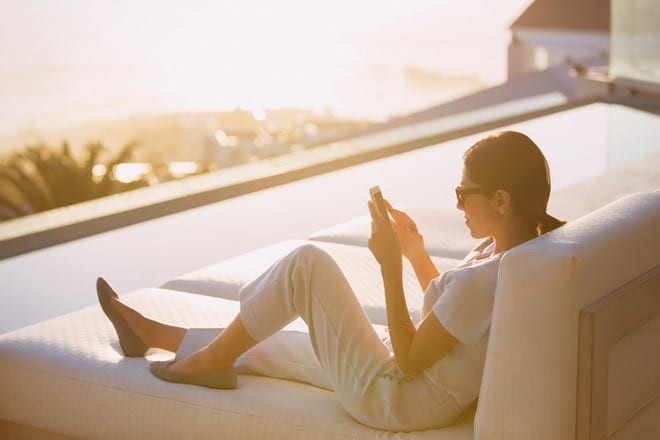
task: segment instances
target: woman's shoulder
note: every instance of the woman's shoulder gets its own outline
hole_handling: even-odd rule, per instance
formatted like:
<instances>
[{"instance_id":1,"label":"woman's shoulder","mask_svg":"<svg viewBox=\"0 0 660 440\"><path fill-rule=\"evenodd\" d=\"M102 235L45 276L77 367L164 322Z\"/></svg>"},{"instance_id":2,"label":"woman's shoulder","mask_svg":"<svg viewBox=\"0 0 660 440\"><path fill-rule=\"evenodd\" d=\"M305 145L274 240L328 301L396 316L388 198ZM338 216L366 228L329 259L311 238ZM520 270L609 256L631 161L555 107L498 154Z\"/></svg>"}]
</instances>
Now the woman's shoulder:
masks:
<instances>
[{"instance_id":1,"label":"woman's shoulder","mask_svg":"<svg viewBox=\"0 0 660 440\"><path fill-rule=\"evenodd\" d=\"M476 283L481 284L486 283L488 284L496 282L499 267L500 255L495 255L480 259L473 259L445 272L439 277L434 280L435 287L443 287L449 284L472 284Z\"/></svg>"},{"instance_id":2,"label":"woman's shoulder","mask_svg":"<svg viewBox=\"0 0 660 440\"><path fill-rule=\"evenodd\" d=\"M495 255L490 255L483 258L473 260L468 264L456 268L457 272L461 274L469 274L472 276L476 276L480 273L497 271L499 267L500 260L501 254L497 254Z\"/></svg>"}]
</instances>

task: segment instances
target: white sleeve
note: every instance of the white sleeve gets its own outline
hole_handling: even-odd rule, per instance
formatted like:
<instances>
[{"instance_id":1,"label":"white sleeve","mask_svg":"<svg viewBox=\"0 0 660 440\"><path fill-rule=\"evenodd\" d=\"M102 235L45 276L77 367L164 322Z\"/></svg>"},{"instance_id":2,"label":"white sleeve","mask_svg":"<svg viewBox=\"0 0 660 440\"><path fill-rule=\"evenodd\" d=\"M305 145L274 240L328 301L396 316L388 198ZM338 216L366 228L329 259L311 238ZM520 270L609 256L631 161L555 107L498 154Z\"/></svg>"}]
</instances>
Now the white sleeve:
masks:
<instances>
[{"instance_id":1,"label":"white sleeve","mask_svg":"<svg viewBox=\"0 0 660 440\"><path fill-rule=\"evenodd\" d=\"M493 307L498 265L496 260L485 264L472 267L461 268L453 272L444 284L444 290L433 306L433 312L444 328L465 345L472 345L478 342L488 330L490 326Z\"/></svg>"}]
</instances>

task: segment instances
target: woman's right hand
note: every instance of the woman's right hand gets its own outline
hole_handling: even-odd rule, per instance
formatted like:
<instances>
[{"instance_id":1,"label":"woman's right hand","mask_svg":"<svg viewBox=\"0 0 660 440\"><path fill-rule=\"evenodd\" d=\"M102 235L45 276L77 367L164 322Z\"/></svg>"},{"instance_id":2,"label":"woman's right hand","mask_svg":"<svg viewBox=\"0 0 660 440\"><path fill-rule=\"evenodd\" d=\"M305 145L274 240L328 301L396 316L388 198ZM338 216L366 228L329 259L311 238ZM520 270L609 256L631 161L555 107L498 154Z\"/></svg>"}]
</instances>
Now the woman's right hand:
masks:
<instances>
[{"instance_id":1,"label":"woman's right hand","mask_svg":"<svg viewBox=\"0 0 660 440\"><path fill-rule=\"evenodd\" d=\"M370 200L368 206L371 218L371 235L368 242L368 247L376 259L382 267L391 268L398 267L399 272L401 269L402 255L400 240L396 232L389 222L378 210L374 202Z\"/></svg>"},{"instance_id":2,"label":"woman's right hand","mask_svg":"<svg viewBox=\"0 0 660 440\"><path fill-rule=\"evenodd\" d=\"M384 200L387 209L393 220L392 225L399 238L402 254L411 262L417 258L426 254L423 237L418 231L416 223L404 212L396 209L386 200Z\"/></svg>"}]
</instances>

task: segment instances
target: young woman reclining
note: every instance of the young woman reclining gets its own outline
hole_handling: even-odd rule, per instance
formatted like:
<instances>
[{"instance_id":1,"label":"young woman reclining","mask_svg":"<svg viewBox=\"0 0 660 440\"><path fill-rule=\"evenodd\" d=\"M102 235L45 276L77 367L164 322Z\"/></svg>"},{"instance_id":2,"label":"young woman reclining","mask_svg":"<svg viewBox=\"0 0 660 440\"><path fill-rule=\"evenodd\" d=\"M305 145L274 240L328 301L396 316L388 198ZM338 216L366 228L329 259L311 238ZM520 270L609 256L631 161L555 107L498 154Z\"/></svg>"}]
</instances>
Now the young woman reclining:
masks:
<instances>
[{"instance_id":1,"label":"young woman reclining","mask_svg":"<svg viewBox=\"0 0 660 440\"><path fill-rule=\"evenodd\" d=\"M403 212L386 203L392 224L369 202L372 232L368 247L380 265L385 290L389 343L382 341L363 312L342 272L327 253L311 245L302 246L281 259L256 279L243 287L240 294L240 314L207 345L177 362L153 362L149 369L162 380L228 389L235 388L238 379L233 365L239 356L299 316L307 323L311 342L321 367L342 405L354 419L373 428L398 431L424 430L450 425L478 395L484 365L500 257L504 251L564 224L545 212L551 187L547 162L538 147L524 134L509 131L488 136L465 151L462 179L456 190L457 208L463 212L473 238L486 238L457 268L440 274L431 261L414 221ZM188 329L154 321L123 304L109 285L99 277L97 292L103 310L113 323L125 356L143 356L151 346L176 352ZM403 291L402 257L409 260L425 293L421 321L415 325L410 318Z\"/></svg>"}]
</instances>

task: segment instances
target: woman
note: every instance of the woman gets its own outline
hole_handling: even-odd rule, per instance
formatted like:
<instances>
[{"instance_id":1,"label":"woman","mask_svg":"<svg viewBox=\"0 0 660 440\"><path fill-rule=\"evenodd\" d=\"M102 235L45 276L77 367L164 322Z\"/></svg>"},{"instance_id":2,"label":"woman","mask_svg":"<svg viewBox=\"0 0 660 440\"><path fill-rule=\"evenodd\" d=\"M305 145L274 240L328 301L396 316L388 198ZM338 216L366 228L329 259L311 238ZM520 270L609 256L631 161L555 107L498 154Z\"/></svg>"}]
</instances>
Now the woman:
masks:
<instances>
[{"instance_id":1,"label":"woman","mask_svg":"<svg viewBox=\"0 0 660 440\"><path fill-rule=\"evenodd\" d=\"M341 271L329 255L310 245L296 249L242 289L240 312L226 329L202 349L176 362L153 362L150 368L155 375L166 381L195 384L215 388L235 388L237 379L234 363L240 355L299 316L308 324L311 342L324 373L345 409L358 421L374 428L401 431L430 429L448 425L477 397L484 365L489 328L500 257L504 251L557 227L563 223L545 213L551 186L547 162L538 147L524 134L508 131L485 138L466 150L461 183L456 189L457 208L464 212L467 226L474 238L487 238L456 268L441 275L434 266L413 220L387 203L392 226L369 201L372 232L368 247L380 265L384 285L390 346L383 343L366 317ZM97 289L101 305L117 330L121 346L127 356L142 356L150 346L176 352L188 329L152 321L124 305L106 282L99 278ZM402 284L402 256L409 260L425 293L421 322L415 325L409 316Z\"/></svg>"}]
</instances>

